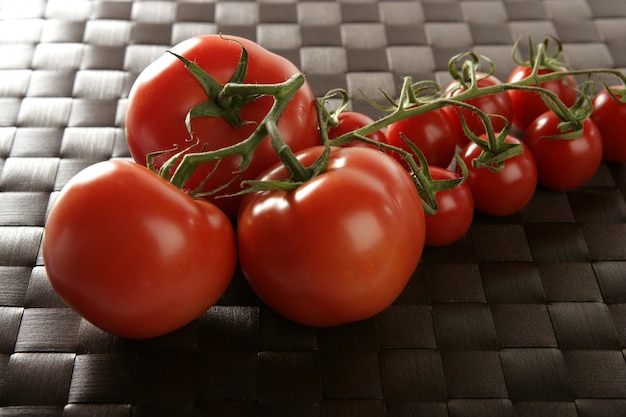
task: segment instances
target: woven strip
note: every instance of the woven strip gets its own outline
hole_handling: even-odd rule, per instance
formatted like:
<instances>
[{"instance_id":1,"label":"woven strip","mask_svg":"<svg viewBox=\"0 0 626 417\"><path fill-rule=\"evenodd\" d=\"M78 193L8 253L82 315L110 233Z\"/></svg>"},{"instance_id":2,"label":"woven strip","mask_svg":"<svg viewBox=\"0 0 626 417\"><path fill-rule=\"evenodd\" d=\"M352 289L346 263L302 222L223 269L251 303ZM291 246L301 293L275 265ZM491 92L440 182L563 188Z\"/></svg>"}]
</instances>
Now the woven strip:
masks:
<instances>
[{"instance_id":1,"label":"woven strip","mask_svg":"<svg viewBox=\"0 0 626 417\"><path fill-rule=\"evenodd\" d=\"M239 270L218 305L187 326L168 335L145 341L123 340L99 330L72 312L56 295L48 281L40 251L46 214L67 181L85 166L112 158L130 158L124 135L124 112L129 89L139 73L173 44L192 36L217 32L249 38L299 65L317 96L339 86L351 93L353 109L379 116L365 98L383 99L379 89L395 96L404 76L448 83L448 58L467 49L491 57L502 80L512 68L511 48L518 39L522 58L530 35L536 42L551 34L563 42L565 60L577 68L604 67L626 69L626 2L613 0L377 1L223 1L90 1L22 0L0 3L0 416L231 416L485 417L532 416L601 417L626 415L626 167L604 163L587 185L565 193L539 189L531 203L518 214L498 219L478 214L468 235L448 248L426 248L420 266L395 304L373 319L335 328L315 329L290 323L258 301Z\"/></svg>"}]
</instances>

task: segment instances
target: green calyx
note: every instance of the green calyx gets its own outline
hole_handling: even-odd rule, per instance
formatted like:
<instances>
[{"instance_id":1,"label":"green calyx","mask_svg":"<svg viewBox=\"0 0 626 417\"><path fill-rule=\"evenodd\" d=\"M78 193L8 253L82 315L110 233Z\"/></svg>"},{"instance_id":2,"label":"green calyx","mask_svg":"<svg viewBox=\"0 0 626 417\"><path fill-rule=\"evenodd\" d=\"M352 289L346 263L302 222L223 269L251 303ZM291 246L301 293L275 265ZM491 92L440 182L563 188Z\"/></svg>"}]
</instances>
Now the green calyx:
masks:
<instances>
[{"instance_id":1,"label":"green calyx","mask_svg":"<svg viewBox=\"0 0 626 417\"><path fill-rule=\"evenodd\" d=\"M454 56L449 60L448 67L448 71L454 82L451 88L443 93L450 95L456 90L461 89L465 90L479 88L477 83L481 79L494 75L496 70L495 63L487 57L482 55L480 57L472 52L464 52ZM479 68L481 60L487 63L488 71L479 72ZM461 62L459 71L459 62Z\"/></svg>"},{"instance_id":2,"label":"green calyx","mask_svg":"<svg viewBox=\"0 0 626 417\"><path fill-rule=\"evenodd\" d=\"M565 140L571 140L579 137L583 132L583 124L591 115L593 108L592 104L593 86L593 82L584 83L576 101L572 107L564 109L547 102L549 108L561 121L558 126L559 131L563 133L550 137L550 139Z\"/></svg>"},{"instance_id":3,"label":"green calyx","mask_svg":"<svg viewBox=\"0 0 626 417\"><path fill-rule=\"evenodd\" d=\"M437 213L439 209L436 195L440 192L460 186L467 179L468 171L466 164L458 154L455 154L455 160L461 171L461 177L454 179L444 179L436 180L431 177L428 163L424 155L419 148L402 133L400 134L419 162L419 166L411 154L397 147L395 152L399 152L407 162L412 171L411 177L422 201L422 206L426 215L433 215Z\"/></svg>"},{"instance_id":4,"label":"green calyx","mask_svg":"<svg viewBox=\"0 0 626 417\"><path fill-rule=\"evenodd\" d=\"M528 60L525 61L518 59L517 54L519 47L519 40L515 43L512 52L512 59L517 65L529 67L534 69L533 73L537 73L540 69L548 69L554 71L560 71L564 69L571 69L571 67L560 60L563 53L563 48L561 42L557 39L551 36L547 36L542 43L537 44L536 50L533 46L532 40L529 36ZM550 47L550 39L556 44L556 49L550 56L548 51Z\"/></svg>"},{"instance_id":5,"label":"green calyx","mask_svg":"<svg viewBox=\"0 0 626 417\"><path fill-rule=\"evenodd\" d=\"M192 119L199 117L220 117L236 127L242 126L240 111L243 106L255 100L258 96L250 95L236 95L230 94L228 90L205 71L200 66L184 57L177 54L171 51L167 51L181 61L202 87L207 96L207 101L201 103L193 107L187 114L185 122L190 136L193 137L193 133L191 123ZM248 53L242 44L242 52L236 69L229 80L227 84L243 84L246 75L248 64Z\"/></svg>"}]
</instances>

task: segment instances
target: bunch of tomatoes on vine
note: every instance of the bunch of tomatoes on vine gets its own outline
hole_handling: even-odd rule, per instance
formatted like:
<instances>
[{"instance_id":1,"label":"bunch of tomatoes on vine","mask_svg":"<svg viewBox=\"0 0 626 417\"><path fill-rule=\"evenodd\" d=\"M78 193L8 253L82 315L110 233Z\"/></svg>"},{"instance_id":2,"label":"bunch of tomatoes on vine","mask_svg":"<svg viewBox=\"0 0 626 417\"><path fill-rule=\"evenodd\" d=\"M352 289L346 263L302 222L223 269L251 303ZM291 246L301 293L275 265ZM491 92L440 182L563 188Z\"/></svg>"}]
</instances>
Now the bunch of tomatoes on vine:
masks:
<instances>
[{"instance_id":1,"label":"bunch of tomatoes on vine","mask_svg":"<svg viewBox=\"0 0 626 417\"><path fill-rule=\"evenodd\" d=\"M125 338L149 338L171 332L194 320L221 299L238 267L261 301L291 321L310 326L334 326L370 318L387 308L404 289L419 264L424 246L447 246L466 235L476 211L499 217L519 212L529 202L538 186L564 191L582 185L593 176L602 161L626 162L626 75L611 69L575 70L560 62L561 48L548 55L549 38L536 46L503 83L496 78L490 60L465 52L450 59L451 84L443 88L435 82L404 77L398 98L384 94L384 103L369 101L384 114L377 120L351 110L348 92L336 88L323 97L315 97L304 75L293 63L244 38L209 35L184 40L147 67L135 81L127 101L126 134L132 160L108 160L90 166L71 179L57 196L47 219L43 247L44 262L51 284L64 301L87 320L106 331ZM596 75L615 77L616 83L597 87Z\"/></svg>"}]
</instances>

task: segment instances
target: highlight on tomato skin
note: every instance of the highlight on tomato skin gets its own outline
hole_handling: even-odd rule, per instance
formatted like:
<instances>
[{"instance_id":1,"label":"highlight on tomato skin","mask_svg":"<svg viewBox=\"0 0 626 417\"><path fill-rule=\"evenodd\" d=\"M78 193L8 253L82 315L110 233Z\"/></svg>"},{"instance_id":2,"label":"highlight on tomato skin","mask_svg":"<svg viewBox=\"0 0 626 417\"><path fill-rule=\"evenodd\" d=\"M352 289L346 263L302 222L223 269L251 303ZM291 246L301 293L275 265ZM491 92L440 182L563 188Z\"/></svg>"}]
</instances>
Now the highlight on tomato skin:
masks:
<instances>
[{"instance_id":1,"label":"highlight on tomato skin","mask_svg":"<svg viewBox=\"0 0 626 417\"><path fill-rule=\"evenodd\" d=\"M229 285L237 265L235 235L232 224L225 214L209 203L196 201L143 166L129 161L111 160L92 165L79 173L65 185L52 206L46 224L43 243L44 264L52 287L65 303L93 325L116 336L133 339L151 338L176 330L194 320L216 303Z\"/></svg>"},{"instance_id":2,"label":"highlight on tomato skin","mask_svg":"<svg viewBox=\"0 0 626 417\"><path fill-rule=\"evenodd\" d=\"M247 281L263 302L282 316L303 325L322 327L341 325L369 318L383 311L400 295L418 265L424 245L425 222L422 202L407 171L391 157L374 149L362 147L344 147L332 149L327 171L292 191L269 190L245 196L238 219L237 233L240 264ZM320 146L299 151L296 156L306 165L312 162L324 151ZM288 175L280 164L264 174L259 179L281 179Z\"/></svg>"}]
</instances>

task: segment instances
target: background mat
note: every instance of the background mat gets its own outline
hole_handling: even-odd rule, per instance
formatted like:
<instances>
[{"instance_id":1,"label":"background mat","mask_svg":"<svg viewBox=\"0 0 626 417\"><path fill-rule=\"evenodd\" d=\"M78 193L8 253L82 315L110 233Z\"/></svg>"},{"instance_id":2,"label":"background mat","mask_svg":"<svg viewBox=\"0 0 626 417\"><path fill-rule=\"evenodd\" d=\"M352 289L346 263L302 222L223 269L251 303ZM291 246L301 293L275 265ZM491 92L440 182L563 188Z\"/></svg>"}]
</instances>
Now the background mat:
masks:
<instances>
[{"instance_id":1,"label":"background mat","mask_svg":"<svg viewBox=\"0 0 626 417\"><path fill-rule=\"evenodd\" d=\"M248 37L294 61L306 74L317 95L339 86L353 94L355 109L373 113L359 92L376 97L378 87L393 95L404 75L447 82L447 60L454 54L468 49L487 55L496 63L500 79L513 67L510 51L517 38L556 36L563 42L566 60L577 68L602 67L626 68L626 4L625 0L361 1L168 1L2 0L0 12L0 416L150 416L393 417L626 416L626 166L605 163L587 185L568 192L553 192L540 188L530 205L518 214L498 219L478 215L470 232L459 243L443 249L427 249L410 285L393 306L370 320L336 328L316 329L292 324L260 304L239 273L218 305L184 328L161 338L132 342L103 333L70 311L55 295L48 282L40 252L45 216L62 185L83 167L108 158L129 158L123 130L126 95L137 74L171 45L193 35L218 32Z\"/></svg>"}]
</instances>

